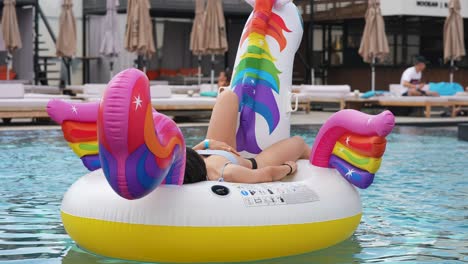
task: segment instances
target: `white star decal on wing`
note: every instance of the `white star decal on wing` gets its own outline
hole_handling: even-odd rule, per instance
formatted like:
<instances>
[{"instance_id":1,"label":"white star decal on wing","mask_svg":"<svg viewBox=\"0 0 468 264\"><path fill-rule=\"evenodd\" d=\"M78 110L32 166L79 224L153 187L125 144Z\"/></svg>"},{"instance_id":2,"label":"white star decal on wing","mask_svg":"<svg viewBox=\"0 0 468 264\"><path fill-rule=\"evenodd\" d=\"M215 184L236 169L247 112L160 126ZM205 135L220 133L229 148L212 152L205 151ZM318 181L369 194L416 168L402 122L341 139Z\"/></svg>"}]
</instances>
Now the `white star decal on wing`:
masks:
<instances>
[{"instance_id":1,"label":"white star decal on wing","mask_svg":"<svg viewBox=\"0 0 468 264\"><path fill-rule=\"evenodd\" d=\"M344 175L347 177L352 177L352 174L356 171L353 169L349 169L347 173Z\"/></svg>"},{"instance_id":2,"label":"white star decal on wing","mask_svg":"<svg viewBox=\"0 0 468 264\"><path fill-rule=\"evenodd\" d=\"M347 136L345 143L346 141L346 145L349 145L350 140L351 142L350 136Z\"/></svg>"},{"instance_id":3,"label":"white star decal on wing","mask_svg":"<svg viewBox=\"0 0 468 264\"><path fill-rule=\"evenodd\" d=\"M139 108L137 107L141 107L142 99L141 101L140 96L139 94L136 98L136 96L134 97L135 101L132 102L135 103L135 111Z\"/></svg>"},{"instance_id":4,"label":"white star decal on wing","mask_svg":"<svg viewBox=\"0 0 468 264\"><path fill-rule=\"evenodd\" d=\"M78 114L77 111L78 110L76 106L74 104L71 109L73 113Z\"/></svg>"}]
</instances>

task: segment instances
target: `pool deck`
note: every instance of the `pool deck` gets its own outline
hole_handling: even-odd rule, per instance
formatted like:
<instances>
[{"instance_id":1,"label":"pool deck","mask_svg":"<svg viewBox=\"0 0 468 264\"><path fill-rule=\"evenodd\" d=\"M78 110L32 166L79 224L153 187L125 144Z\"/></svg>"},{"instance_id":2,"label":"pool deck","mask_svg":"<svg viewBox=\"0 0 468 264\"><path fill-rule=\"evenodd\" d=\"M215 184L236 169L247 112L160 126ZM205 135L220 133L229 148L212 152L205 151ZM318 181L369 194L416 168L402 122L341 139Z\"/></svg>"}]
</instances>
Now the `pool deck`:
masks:
<instances>
[{"instance_id":1,"label":"pool deck","mask_svg":"<svg viewBox=\"0 0 468 264\"><path fill-rule=\"evenodd\" d=\"M468 123L468 117L457 117L453 118L449 117L433 117L429 118L421 117L400 117L396 117L396 124L402 126L439 126L443 127L452 126L456 126L460 123ZM307 114L303 112L295 113L291 116L291 121L292 125L309 125L320 126L334 113L332 112L314 111ZM19 119L14 121L11 125L2 125L0 122L0 131L11 130L44 130L59 129L60 127L56 125L40 125L32 124L30 119ZM208 124L206 119L199 122L187 122L179 123L179 126L183 127L194 126L207 126Z\"/></svg>"}]
</instances>

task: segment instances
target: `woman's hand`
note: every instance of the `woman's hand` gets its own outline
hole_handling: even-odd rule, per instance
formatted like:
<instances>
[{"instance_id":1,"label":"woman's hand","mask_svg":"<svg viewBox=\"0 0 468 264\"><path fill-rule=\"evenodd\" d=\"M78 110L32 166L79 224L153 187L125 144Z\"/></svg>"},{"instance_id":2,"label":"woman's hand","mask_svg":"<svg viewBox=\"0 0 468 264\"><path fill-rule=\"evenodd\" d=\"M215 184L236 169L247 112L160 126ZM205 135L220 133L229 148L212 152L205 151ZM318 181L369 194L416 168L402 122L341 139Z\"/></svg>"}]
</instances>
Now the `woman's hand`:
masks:
<instances>
[{"instance_id":1,"label":"woman's hand","mask_svg":"<svg viewBox=\"0 0 468 264\"><path fill-rule=\"evenodd\" d=\"M209 149L216 150L221 150L230 152L236 155L240 156L240 155L235 149L224 142L219 141L211 139L209 141Z\"/></svg>"}]
</instances>

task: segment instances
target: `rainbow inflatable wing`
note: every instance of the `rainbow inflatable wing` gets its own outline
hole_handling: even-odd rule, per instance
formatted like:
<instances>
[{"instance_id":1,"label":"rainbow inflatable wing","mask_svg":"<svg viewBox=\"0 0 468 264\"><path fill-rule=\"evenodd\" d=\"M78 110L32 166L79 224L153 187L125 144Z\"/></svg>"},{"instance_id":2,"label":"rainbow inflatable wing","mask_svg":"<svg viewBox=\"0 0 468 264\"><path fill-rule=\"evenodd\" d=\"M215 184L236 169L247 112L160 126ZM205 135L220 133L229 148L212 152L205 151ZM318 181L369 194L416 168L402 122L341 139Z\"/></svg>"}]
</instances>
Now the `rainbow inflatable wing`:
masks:
<instances>
[{"instance_id":1,"label":"rainbow inflatable wing","mask_svg":"<svg viewBox=\"0 0 468 264\"><path fill-rule=\"evenodd\" d=\"M369 115L353 110L343 110L332 115L320 130L313 146L310 162L315 166L336 168L349 182L358 187L363 189L368 187L372 184L374 177L380 166L386 145L386 141L385 137L391 132L394 126L394 116L389 110L375 116Z\"/></svg>"},{"instance_id":2,"label":"rainbow inflatable wing","mask_svg":"<svg viewBox=\"0 0 468 264\"><path fill-rule=\"evenodd\" d=\"M153 110L149 90L149 82L146 76L141 71L134 69L128 69L115 76L109 83L103 98L100 103L84 103L72 104L59 100L51 100L47 107L48 114L55 121L61 125L64 136L73 150L81 159L86 167L90 170L102 168L108 182L115 192L126 199L137 199L146 195L161 184L171 184L182 185L185 167L185 143L181 132L174 122L164 115Z\"/></svg>"},{"instance_id":3,"label":"rainbow inflatable wing","mask_svg":"<svg viewBox=\"0 0 468 264\"><path fill-rule=\"evenodd\" d=\"M97 131L97 122L96 124L99 103L70 103L59 100L51 100L47 106L47 111L50 117L56 122L61 125L64 136L70 147L81 160L86 168L91 171L98 169L101 167L98 154Z\"/></svg>"}]
</instances>

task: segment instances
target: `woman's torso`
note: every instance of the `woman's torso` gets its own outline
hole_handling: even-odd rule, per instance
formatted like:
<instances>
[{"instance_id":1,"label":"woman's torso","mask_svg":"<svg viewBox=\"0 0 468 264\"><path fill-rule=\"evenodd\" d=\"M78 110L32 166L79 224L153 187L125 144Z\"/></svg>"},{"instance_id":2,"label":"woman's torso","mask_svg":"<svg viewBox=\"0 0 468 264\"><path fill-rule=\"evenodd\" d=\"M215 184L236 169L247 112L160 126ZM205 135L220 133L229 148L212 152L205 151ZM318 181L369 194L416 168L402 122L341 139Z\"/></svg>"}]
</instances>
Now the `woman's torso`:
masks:
<instances>
[{"instance_id":1,"label":"woman's torso","mask_svg":"<svg viewBox=\"0 0 468 264\"><path fill-rule=\"evenodd\" d=\"M207 175L209 180L217 180L221 177L221 173L223 168L226 164L226 163L230 163L234 164L248 168L252 167L251 161L227 151L223 151L219 152L212 152L214 154L204 154L205 152L198 153L204 157L207 170ZM234 162L233 158L234 159L238 162ZM229 155L231 157L225 157ZM221 154L224 152L226 154Z\"/></svg>"}]
</instances>

